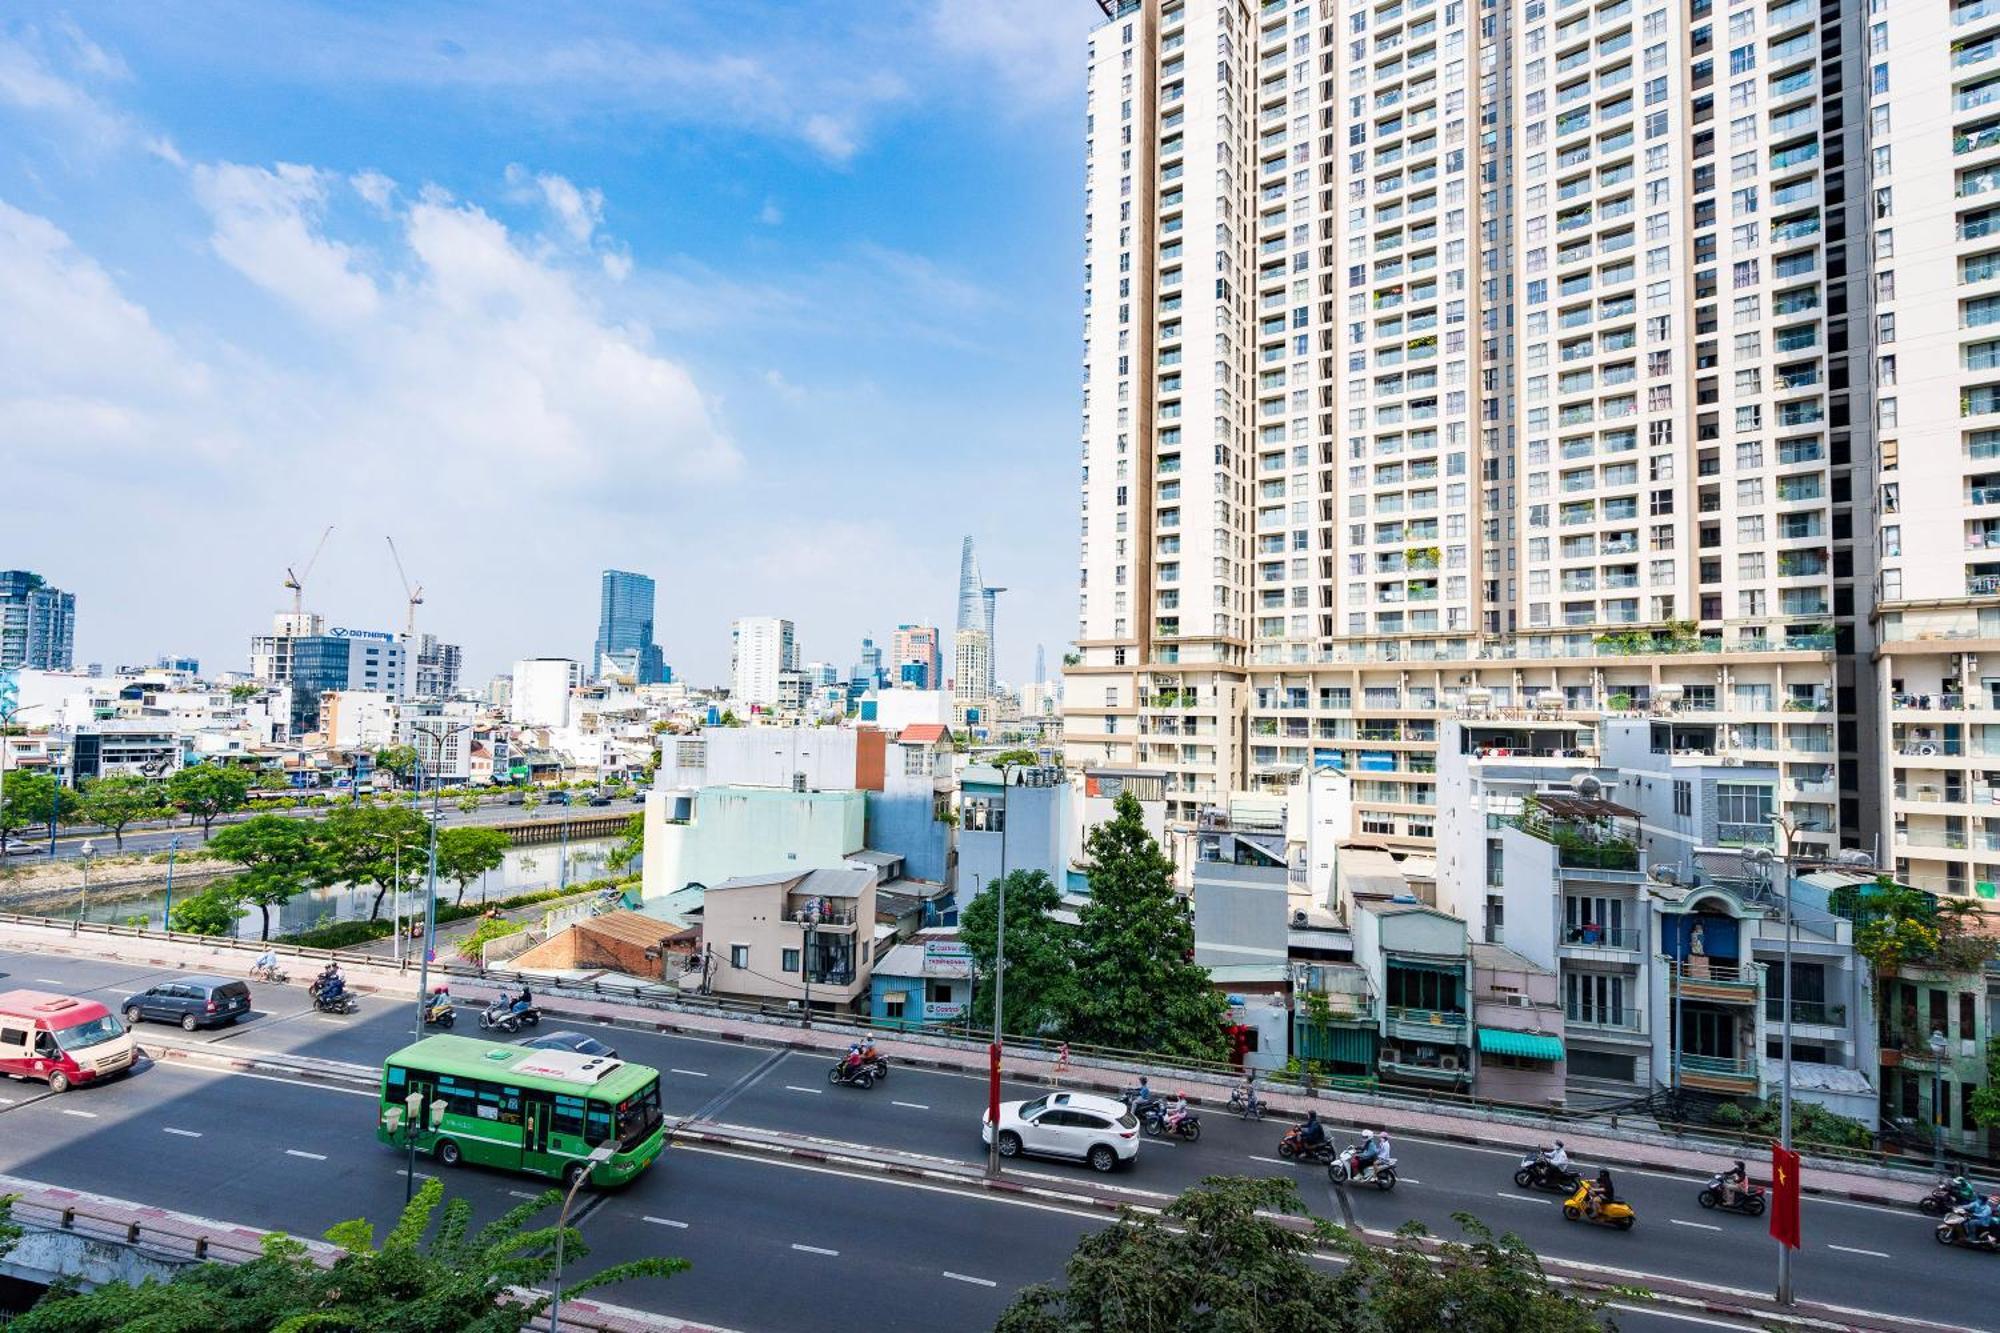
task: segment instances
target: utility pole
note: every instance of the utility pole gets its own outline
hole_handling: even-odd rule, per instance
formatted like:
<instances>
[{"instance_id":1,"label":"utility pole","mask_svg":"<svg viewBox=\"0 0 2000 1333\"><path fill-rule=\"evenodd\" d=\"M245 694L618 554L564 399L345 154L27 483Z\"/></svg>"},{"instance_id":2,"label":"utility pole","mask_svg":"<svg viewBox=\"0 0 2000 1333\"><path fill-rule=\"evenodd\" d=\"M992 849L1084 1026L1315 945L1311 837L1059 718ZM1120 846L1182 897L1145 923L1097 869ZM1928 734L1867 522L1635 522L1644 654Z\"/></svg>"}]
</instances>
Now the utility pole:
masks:
<instances>
[{"instance_id":1,"label":"utility pole","mask_svg":"<svg viewBox=\"0 0 2000 1333\"><path fill-rule=\"evenodd\" d=\"M1775 834L1782 840L1780 852L1758 847L1746 858L1783 881L1784 930L1782 958L1782 1010L1780 1126L1780 1146L1789 1153L1792 1149L1792 1066L1793 982L1792 949L1794 918L1792 902L1792 875L1795 828L1785 817L1773 814L1771 821ZM1791 1247L1780 1240L1775 1299L1780 1305L1795 1304Z\"/></svg>"},{"instance_id":2,"label":"utility pole","mask_svg":"<svg viewBox=\"0 0 2000 1333\"><path fill-rule=\"evenodd\" d=\"M179 834L170 835L165 887L165 906L163 914L163 932L171 932L171 914L173 902L173 877L176 858L180 843Z\"/></svg>"},{"instance_id":3,"label":"utility pole","mask_svg":"<svg viewBox=\"0 0 2000 1333\"><path fill-rule=\"evenodd\" d=\"M994 968L994 1008L992 1041L989 1051L989 1113L992 1125L991 1141L989 1147L988 1174L997 1179L1000 1173L999 1120L1004 1001L1005 889L1006 880L1003 875L997 882L996 949Z\"/></svg>"}]
</instances>

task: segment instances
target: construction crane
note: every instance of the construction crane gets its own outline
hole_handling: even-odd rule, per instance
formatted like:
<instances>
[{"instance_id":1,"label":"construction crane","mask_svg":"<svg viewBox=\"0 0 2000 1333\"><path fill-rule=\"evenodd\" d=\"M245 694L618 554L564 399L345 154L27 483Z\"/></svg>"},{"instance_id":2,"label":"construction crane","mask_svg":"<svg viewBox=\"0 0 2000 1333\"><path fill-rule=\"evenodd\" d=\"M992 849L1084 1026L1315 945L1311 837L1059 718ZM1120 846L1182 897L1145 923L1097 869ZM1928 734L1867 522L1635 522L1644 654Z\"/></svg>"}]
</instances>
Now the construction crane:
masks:
<instances>
[{"instance_id":1,"label":"construction crane","mask_svg":"<svg viewBox=\"0 0 2000 1333\"><path fill-rule=\"evenodd\" d=\"M407 604L406 637L415 639L415 619L416 609L424 600L422 586L411 584L401 563L399 554L392 537L386 537L387 541L406 594Z\"/></svg>"},{"instance_id":2,"label":"construction crane","mask_svg":"<svg viewBox=\"0 0 2000 1333\"><path fill-rule=\"evenodd\" d=\"M294 572L293 568L288 565L282 586L293 592L293 612L295 616L303 615L303 594L305 578L309 577L335 526L328 525L305 566L303 575Z\"/></svg>"}]
</instances>

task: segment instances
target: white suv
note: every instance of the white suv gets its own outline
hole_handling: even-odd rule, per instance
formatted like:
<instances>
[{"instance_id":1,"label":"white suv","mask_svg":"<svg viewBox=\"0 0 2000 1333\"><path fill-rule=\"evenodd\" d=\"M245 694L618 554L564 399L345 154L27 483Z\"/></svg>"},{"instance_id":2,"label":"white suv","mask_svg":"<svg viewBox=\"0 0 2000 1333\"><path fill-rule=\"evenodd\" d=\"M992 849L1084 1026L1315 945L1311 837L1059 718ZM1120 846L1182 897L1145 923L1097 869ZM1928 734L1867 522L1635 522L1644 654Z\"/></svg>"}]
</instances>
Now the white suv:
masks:
<instances>
[{"instance_id":1,"label":"white suv","mask_svg":"<svg viewBox=\"0 0 2000 1333\"><path fill-rule=\"evenodd\" d=\"M1122 1163L1136 1159L1139 1123L1120 1101L1082 1093L1057 1093L1032 1100L1000 1104L999 1155L1010 1158L1022 1153L1082 1160L1099 1172L1109 1172ZM993 1125L989 1114L982 1116L982 1142L992 1143Z\"/></svg>"}]
</instances>

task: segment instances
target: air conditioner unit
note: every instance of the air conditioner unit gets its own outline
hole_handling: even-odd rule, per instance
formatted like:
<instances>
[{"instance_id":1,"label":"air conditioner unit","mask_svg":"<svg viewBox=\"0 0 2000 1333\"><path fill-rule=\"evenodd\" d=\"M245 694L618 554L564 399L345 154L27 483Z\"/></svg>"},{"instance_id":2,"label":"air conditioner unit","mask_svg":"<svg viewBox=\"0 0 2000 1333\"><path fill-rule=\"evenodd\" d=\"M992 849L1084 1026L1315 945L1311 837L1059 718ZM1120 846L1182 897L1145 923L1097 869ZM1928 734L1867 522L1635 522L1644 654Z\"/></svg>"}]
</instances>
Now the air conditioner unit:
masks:
<instances>
[{"instance_id":1,"label":"air conditioner unit","mask_svg":"<svg viewBox=\"0 0 2000 1333\"><path fill-rule=\"evenodd\" d=\"M1294 926L1303 926L1307 924L1309 918L1306 910L1302 909L1293 911L1291 920Z\"/></svg>"},{"instance_id":2,"label":"air conditioner unit","mask_svg":"<svg viewBox=\"0 0 2000 1333\"><path fill-rule=\"evenodd\" d=\"M1444 1070L1455 1071L1459 1068L1458 1056L1447 1054L1440 1056L1439 1067Z\"/></svg>"},{"instance_id":3,"label":"air conditioner unit","mask_svg":"<svg viewBox=\"0 0 2000 1333\"><path fill-rule=\"evenodd\" d=\"M1402 1059L1400 1048L1389 1047L1380 1050L1380 1060L1391 1063L1399 1063Z\"/></svg>"}]
</instances>

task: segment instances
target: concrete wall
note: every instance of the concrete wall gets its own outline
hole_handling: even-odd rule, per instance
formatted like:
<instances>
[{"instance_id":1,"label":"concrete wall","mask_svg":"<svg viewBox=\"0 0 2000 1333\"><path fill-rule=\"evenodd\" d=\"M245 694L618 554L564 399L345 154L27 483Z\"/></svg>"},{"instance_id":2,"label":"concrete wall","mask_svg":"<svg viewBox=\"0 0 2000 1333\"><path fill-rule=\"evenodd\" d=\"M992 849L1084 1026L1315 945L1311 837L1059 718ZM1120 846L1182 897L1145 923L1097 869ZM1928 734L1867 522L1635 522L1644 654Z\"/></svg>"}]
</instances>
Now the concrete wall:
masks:
<instances>
[{"instance_id":1,"label":"concrete wall","mask_svg":"<svg viewBox=\"0 0 2000 1333\"><path fill-rule=\"evenodd\" d=\"M1194 865L1193 885L1196 964L1206 967L1257 964L1283 965L1287 961L1288 875L1285 868L1234 864L1230 862L1199 861Z\"/></svg>"},{"instance_id":2,"label":"concrete wall","mask_svg":"<svg viewBox=\"0 0 2000 1333\"><path fill-rule=\"evenodd\" d=\"M904 790L898 793L866 792L866 846L871 849L898 854L905 858L905 873L908 877L946 883L950 865L952 826L935 818L937 799L929 789Z\"/></svg>"},{"instance_id":3,"label":"concrete wall","mask_svg":"<svg viewBox=\"0 0 2000 1333\"><path fill-rule=\"evenodd\" d=\"M855 790L799 793L767 788L708 787L693 794L691 819L682 825L672 822L676 793L656 788L647 796L644 889L646 898L660 897L693 883L711 885L732 877L837 867L865 845L865 793Z\"/></svg>"},{"instance_id":4,"label":"concrete wall","mask_svg":"<svg viewBox=\"0 0 2000 1333\"><path fill-rule=\"evenodd\" d=\"M1066 783L1050 787L1032 787L1014 783L1005 787L1006 821L1004 833L973 829L962 821L956 836L958 854L957 881L961 906L975 894L974 884L984 888L1005 872L1040 869L1061 891L1068 867L1065 855L1073 799L1071 787ZM997 800L1003 795L1000 785L967 781L962 794Z\"/></svg>"}]
</instances>

